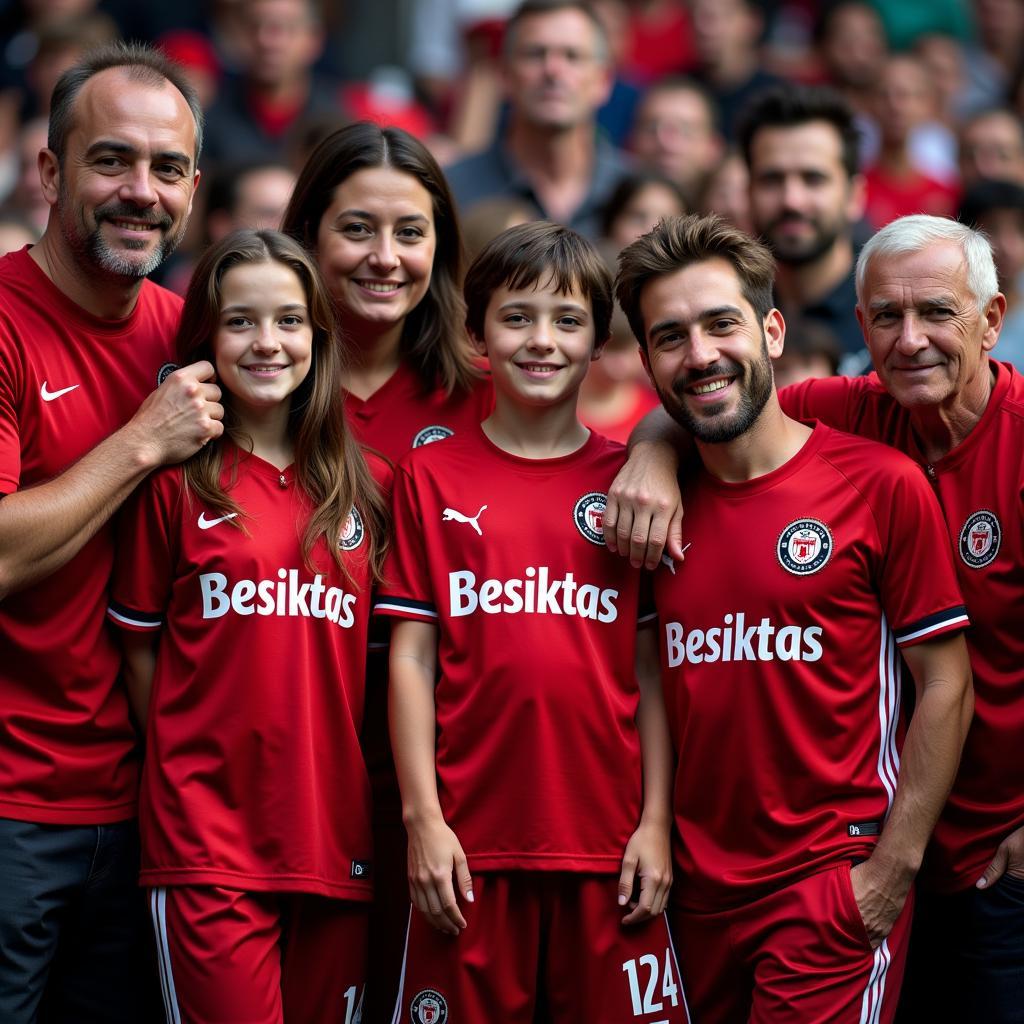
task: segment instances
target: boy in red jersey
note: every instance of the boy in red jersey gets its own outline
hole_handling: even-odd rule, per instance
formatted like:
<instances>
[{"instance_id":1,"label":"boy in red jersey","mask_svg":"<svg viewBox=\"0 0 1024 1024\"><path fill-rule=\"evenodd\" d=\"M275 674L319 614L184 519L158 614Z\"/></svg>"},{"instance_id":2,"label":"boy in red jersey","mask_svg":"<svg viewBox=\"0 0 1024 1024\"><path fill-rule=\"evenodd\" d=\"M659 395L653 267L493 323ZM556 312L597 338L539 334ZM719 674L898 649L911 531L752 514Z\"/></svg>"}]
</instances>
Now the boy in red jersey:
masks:
<instances>
[{"instance_id":1,"label":"boy in red jersey","mask_svg":"<svg viewBox=\"0 0 1024 1024\"><path fill-rule=\"evenodd\" d=\"M906 953L913 879L954 775L971 710L970 672L961 631L967 625L938 505L914 464L888 448L784 416L773 385L770 358L783 350L784 322L772 303L773 261L766 249L718 219L692 217L665 222L622 252L617 291L666 410L693 435L702 464L685 476L684 562L659 568L654 591L665 638L663 674L678 760L674 801L680 890L672 920L691 973L691 998L702 1023L780 1020L781 1007L799 1021L891 1022ZM914 677L918 706L900 755L900 654Z\"/></svg>"},{"instance_id":2,"label":"boy in red jersey","mask_svg":"<svg viewBox=\"0 0 1024 1024\"><path fill-rule=\"evenodd\" d=\"M670 882L669 826L670 751L652 633L636 631L641 577L604 548L600 528L606 490L624 458L623 448L587 431L575 417L578 387L608 334L611 306L609 277L593 247L568 229L542 223L516 227L496 238L473 264L465 284L470 332L491 364L497 405L479 430L412 452L398 467L395 486L396 541L375 610L396 617L391 646L391 731L409 838L409 880L414 905L395 1020L531 1023L540 998L554 1021L687 1021L687 1010L663 912Z\"/></svg>"}]
</instances>

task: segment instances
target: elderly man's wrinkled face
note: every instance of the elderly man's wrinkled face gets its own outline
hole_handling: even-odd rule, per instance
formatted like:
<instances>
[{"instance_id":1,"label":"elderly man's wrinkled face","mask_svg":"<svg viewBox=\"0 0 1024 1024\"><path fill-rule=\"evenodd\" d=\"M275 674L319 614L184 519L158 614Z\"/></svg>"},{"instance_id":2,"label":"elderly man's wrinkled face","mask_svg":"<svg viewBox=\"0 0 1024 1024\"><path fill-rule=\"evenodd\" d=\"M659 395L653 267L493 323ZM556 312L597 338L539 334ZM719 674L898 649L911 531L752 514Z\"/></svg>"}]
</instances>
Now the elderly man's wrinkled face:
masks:
<instances>
[{"instance_id":1,"label":"elderly man's wrinkled face","mask_svg":"<svg viewBox=\"0 0 1024 1024\"><path fill-rule=\"evenodd\" d=\"M967 283L967 273L962 249L954 242L933 243L917 253L875 256L868 265L858 312L875 368L888 392L906 408L939 405L951 401L986 372L985 353L995 345L1005 303L1001 295L992 300L984 313L979 312L976 299Z\"/></svg>"}]
</instances>

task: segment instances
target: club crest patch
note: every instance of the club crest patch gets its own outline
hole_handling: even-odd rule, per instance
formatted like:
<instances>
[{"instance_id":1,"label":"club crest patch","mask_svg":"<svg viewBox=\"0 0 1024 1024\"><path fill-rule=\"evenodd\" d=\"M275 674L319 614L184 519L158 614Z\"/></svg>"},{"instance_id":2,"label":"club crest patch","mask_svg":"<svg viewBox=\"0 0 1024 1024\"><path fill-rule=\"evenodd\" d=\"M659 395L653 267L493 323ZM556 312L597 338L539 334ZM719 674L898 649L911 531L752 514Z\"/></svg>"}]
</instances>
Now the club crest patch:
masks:
<instances>
[{"instance_id":1,"label":"club crest patch","mask_svg":"<svg viewBox=\"0 0 1024 1024\"><path fill-rule=\"evenodd\" d=\"M959 536L959 553L964 563L972 568L981 568L990 564L997 556L1001 541L1001 529L999 521L995 514L988 510L978 510L971 514L965 522Z\"/></svg>"},{"instance_id":2,"label":"club crest patch","mask_svg":"<svg viewBox=\"0 0 1024 1024\"><path fill-rule=\"evenodd\" d=\"M343 525L339 546L346 551L351 551L358 547L363 542L365 531L361 516L357 508L353 506Z\"/></svg>"},{"instance_id":3,"label":"club crest patch","mask_svg":"<svg viewBox=\"0 0 1024 1024\"><path fill-rule=\"evenodd\" d=\"M607 495L601 492L589 492L578 499L575 504L573 513L575 524L583 537L595 544L600 545L604 543L602 530L604 513L606 509Z\"/></svg>"},{"instance_id":4,"label":"club crest patch","mask_svg":"<svg viewBox=\"0 0 1024 1024\"><path fill-rule=\"evenodd\" d=\"M158 388L165 381L168 376L179 368L178 365L172 362L169 362L162 364L158 370L156 380Z\"/></svg>"},{"instance_id":5,"label":"club crest patch","mask_svg":"<svg viewBox=\"0 0 1024 1024\"><path fill-rule=\"evenodd\" d=\"M778 539L777 546L778 559L783 568L795 575L808 575L818 571L828 562L833 550L833 539L829 528L819 520L808 518L795 520L785 527Z\"/></svg>"},{"instance_id":6,"label":"club crest patch","mask_svg":"<svg viewBox=\"0 0 1024 1024\"><path fill-rule=\"evenodd\" d=\"M438 991L431 989L425 989L416 994L410 1005L410 1014L413 1024L444 1024L448 1019L448 1010L446 1000Z\"/></svg>"},{"instance_id":7,"label":"club crest patch","mask_svg":"<svg viewBox=\"0 0 1024 1024\"><path fill-rule=\"evenodd\" d=\"M421 429L415 436L412 443L412 447L416 448L442 440L454 435L454 430L442 425L433 425Z\"/></svg>"}]
</instances>

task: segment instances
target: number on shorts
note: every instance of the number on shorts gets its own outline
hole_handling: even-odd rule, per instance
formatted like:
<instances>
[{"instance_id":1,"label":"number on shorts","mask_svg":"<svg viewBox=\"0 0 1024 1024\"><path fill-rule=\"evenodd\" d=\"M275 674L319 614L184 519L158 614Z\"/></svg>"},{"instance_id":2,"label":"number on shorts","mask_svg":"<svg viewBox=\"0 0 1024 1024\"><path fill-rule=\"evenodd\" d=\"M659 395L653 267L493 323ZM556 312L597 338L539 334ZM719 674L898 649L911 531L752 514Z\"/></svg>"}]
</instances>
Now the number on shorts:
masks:
<instances>
[{"instance_id":1,"label":"number on shorts","mask_svg":"<svg viewBox=\"0 0 1024 1024\"><path fill-rule=\"evenodd\" d=\"M658 957L653 954L646 954L637 959L626 961L621 967L627 974L634 1017L663 1011L663 1001L655 1001L659 978L661 975L661 994L664 999L669 999L673 1008L679 1004L678 987L674 974L671 951L666 948L663 973ZM644 993L641 999L638 964L646 967L648 971Z\"/></svg>"}]
</instances>

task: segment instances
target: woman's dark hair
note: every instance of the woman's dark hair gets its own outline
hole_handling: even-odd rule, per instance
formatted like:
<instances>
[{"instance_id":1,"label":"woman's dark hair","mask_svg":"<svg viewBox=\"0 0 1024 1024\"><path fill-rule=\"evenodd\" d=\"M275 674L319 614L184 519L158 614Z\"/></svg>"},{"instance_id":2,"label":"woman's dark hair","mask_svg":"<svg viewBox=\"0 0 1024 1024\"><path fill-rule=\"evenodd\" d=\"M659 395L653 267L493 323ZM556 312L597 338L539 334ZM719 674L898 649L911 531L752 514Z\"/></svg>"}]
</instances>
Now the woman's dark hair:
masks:
<instances>
[{"instance_id":1,"label":"woman's dark hair","mask_svg":"<svg viewBox=\"0 0 1024 1024\"><path fill-rule=\"evenodd\" d=\"M601 232L604 237L610 237L612 228L616 220L637 194L650 186L660 186L675 195L679 203L680 216L688 212L688 205L682 191L677 184L665 176L653 171L642 171L625 176L618 184L603 207Z\"/></svg>"},{"instance_id":2,"label":"woman's dark hair","mask_svg":"<svg viewBox=\"0 0 1024 1024\"><path fill-rule=\"evenodd\" d=\"M428 293L404 321L401 342L402 354L419 376L426 391L441 385L449 393L455 390L469 391L479 377L463 328L464 314L459 285L462 271L462 245L455 204L442 170L424 145L404 130L360 121L332 133L317 146L302 169L283 220L282 230L315 254L321 219L333 200L335 189L353 174L367 168L388 167L414 177L431 196L436 246Z\"/></svg>"}]
</instances>

